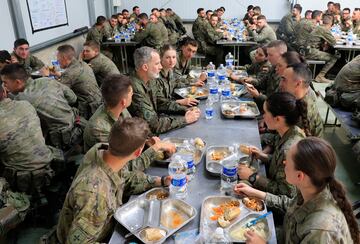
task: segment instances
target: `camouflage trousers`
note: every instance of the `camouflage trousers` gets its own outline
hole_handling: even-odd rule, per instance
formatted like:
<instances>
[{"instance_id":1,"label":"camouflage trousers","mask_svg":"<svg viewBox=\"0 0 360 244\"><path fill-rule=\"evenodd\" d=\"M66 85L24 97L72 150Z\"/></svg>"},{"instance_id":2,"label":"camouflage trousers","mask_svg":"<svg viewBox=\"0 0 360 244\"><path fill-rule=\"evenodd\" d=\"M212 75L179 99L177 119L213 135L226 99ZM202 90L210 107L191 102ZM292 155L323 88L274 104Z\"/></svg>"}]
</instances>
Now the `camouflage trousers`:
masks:
<instances>
[{"instance_id":1,"label":"camouflage trousers","mask_svg":"<svg viewBox=\"0 0 360 244\"><path fill-rule=\"evenodd\" d=\"M306 59L318 60L327 61L320 72L326 74L335 64L338 58L336 55L331 54L327 52L320 51L319 49L314 48L310 48L306 55Z\"/></svg>"}]
</instances>

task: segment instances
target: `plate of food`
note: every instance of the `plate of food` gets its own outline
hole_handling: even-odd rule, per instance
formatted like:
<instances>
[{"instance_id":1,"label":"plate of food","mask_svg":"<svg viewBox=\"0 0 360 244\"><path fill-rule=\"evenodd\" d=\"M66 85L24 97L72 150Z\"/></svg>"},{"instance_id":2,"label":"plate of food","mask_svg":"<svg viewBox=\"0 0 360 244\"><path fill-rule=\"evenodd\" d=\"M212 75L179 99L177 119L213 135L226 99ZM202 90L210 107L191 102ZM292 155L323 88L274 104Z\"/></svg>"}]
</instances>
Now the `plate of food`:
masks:
<instances>
[{"instance_id":1,"label":"plate of food","mask_svg":"<svg viewBox=\"0 0 360 244\"><path fill-rule=\"evenodd\" d=\"M233 153L231 146L210 146L212 147L208 147L206 154L206 169L210 174L215 175L220 175L222 168L221 160L229 156Z\"/></svg>"},{"instance_id":2,"label":"plate of food","mask_svg":"<svg viewBox=\"0 0 360 244\"><path fill-rule=\"evenodd\" d=\"M196 78L197 80L200 76L202 72L203 74L204 70L200 69L192 69L191 71L190 69L189 76L192 78Z\"/></svg>"},{"instance_id":3,"label":"plate of food","mask_svg":"<svg viewBox=\"0 0 360 244\"><path fill-rule=\"evenodd\" d=\"M226 101L221 103L221 109L222 115L226 118L232 119L237 118L254 118L259 115L260 115L260 112L255 102L251 101Z\"/></svg>"},{"instance_id":4,"label":"plate of food","mask_svg":"<svg viewBox=\"0 0 360 244\"><path fill-rule=\"evenodd\" d=\"M205 99L207 98L209 94L209 90L207 88L203 87L202 87L190 86L192 87L176 88L173 92L183 98L188 98L201 99Z\"/></svg>"},{"instance_id":5,"label":"plate of food","mask_svg":"<svg viewBox=\"0 0 360 244\"><path fill-rule=\"evenodd\" d=\"M264 201L261 200L256 198L248 197L244 197L242 200L242 202L246 208L250 210L250 211L261 212L265 210L265 205Z\"/></svg>"}]
</instances>

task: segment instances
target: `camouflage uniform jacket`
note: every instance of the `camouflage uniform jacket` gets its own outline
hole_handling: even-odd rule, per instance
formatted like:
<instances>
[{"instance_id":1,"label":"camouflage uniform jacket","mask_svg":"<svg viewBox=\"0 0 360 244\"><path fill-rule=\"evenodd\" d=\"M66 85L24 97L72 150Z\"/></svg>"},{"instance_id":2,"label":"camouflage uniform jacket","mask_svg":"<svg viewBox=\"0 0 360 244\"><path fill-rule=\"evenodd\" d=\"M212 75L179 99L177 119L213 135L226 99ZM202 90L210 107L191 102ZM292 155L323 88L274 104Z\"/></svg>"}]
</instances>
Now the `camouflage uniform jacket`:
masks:
<instances>
[{"instance_id":1,"label":"camouflage uniform jacket","mask_svg":"<svg viewBox=\"0 0 360 244\"><path fill-rule=\"evenodd\" d=\"M198 16L193 24L192 28L192 32L195 40L196 40L201 43L203 40L204 42L203 32L202 34L203 28L204 28L207 21L206 20L206 19L199 16Z\"/></svg>"},{"instance_id":2,"label":"camouflage uniform jacket","mask_svg":"<svg viewBox=\"0 0 360 244\"><path fill-rule=\"evenodd\" d=\"M334 84L337 91L341 92L345 92L360 91L360 55L358 55L358 56L344 66L342 68L335 78L335 80Z\"/></svg>"},{"instance_id":3,"label":"camouflage uniform jacket","mask_svg":"<svg viewBox=\"0 0 360 244\"><path fill-rule=\"evenodd\" d=\"M168 31L164 24L162 23L164 22L159 21L156 23L155 24L159 29L161 33L161 38L163 42L163 45L169 43L169 38Z\"/></svg>"},{"instance_id":4,"label":"camouflage uniform jacket","mask_svg":"<svg viewBox=\"0 0 360 244\"><path fill-rule=\"evenodd\" d=\"M84 157L83 161L71 186L68 192L62 209L60 215L57 230L57 236L60 243L90 243L105 242L113 230L114 224L113 216L117 208L122 205L123 192L130 189L133 194L144 191L153 186L153 183L149 183L149 179L145 174L137 172L129 172L126 166L116 174L103 160L103 151L109 146L100 143L95 145Z\"/></svg>"},{"instance_id":5,"label":"camouflage uniform jacket","mask_svg":"<svg viewBox=\"0 0 360 244\"><path fill-rule=\"evenodd\" d=\"M118 25L117 25L114 27L112 27L110 23L108 22L110 21L106 21L104 25L104 29L103 30L104 36L106 36L106 38L113 38L116 34L117 32L118 34Z\"/></svg>"},{"instance_id":6,"label":"camouflage uniform jacket","mask_svg":"<svg viewBox=\"0 0 360 244\"><path fill-rule=\"evenodd\" d=\"M296 188L292 185L287 182L284 170L284 162L287 152L293 144L302 139L305 138L305 135L301 129L297 126L293 126L281 137L277 134L274 145L274 151L270 158L269 173L268 171L267 178L263 176L259 176L255 183L255 187L261 190L269 192L276 195L286 195L293 198L296 194Z\"/></svg>"},{"instance_id":7,"label":"camouflage uniform jacket","mask_svg":"<svg viewBox=\"0 0 360 244\"><path fill-rule=\"evenodd\" d=\"M52 160L53 156L49 148L45 145L45 141L41 130L40 121L33 106L28 101L14 101L6 98L0 102L0 116L3 120L0 124L0 163L4 166L20 171L30 171L40 169L48 165L51 160Z\"/></svg>"},{"instance_id":8,"label":"camouflage uniform jacket","mask_svg":"<svg viewBox=\"0 0 360 244\"><path fill-rule=\"evenodd\" d=\"M259 62L257 62L250 64L245 65L246 70L249 75L253 75L258 80L260 79L268 73L269 73L271 69L271 65L269 61L266 61L258 63Z\"/></svg>"},{"instance_id":9,"label":"camouflage uniform jacket","mask_svg":"<svg viewBox=\"0 0 360 244\"><path fill-rule=\"evenodd\" d=\"M305 19L301 19L295 26L295 47L299 52L301 48L306 48L308 45L308 41L312 38L311 36L311 32L314 30L315 26L313 22L309 20Z\"/></svg>"},{"instance_id":10,"label":"camouflage uniform jacket","mask_svg":"<svg viewBox=\"0 0 360 244\"><path fill-rule=\"evenodd\" d=\"M16 55L15 51L14 53L13 51L11 55L16 57L18 61L19 64L23 66L28 73L31 74L31 72L39 70L45 66L45 64L38 58L37 57L30 54L26 59L23 59L17 55Z\"/></svg>"},{"instance_id":11,"label":"camouflage uniform jacket","mask_svg":"<svg viewBox=\"0 0 360 244\"><path fill-rule=\"evenodd\" d=\"M101 46L103 38L104 34L102 30L98 30L95 25L94 26L90 28L88 32L86 37L86 41L88 41L92 40L98 42Z\"/></svg>"},{"instance_id":12,"label":"camouflage uniform jacket","mask_svg":"<svg viewBox=\"0 0 360 244\"><path fill-rule=\"evenodd\" d=\"M205 41L205 45L216 45L217 41L221 39L223 37L223 33L221 32L216 31L217 27L213 27L208 21L207 23L205 23L203 32L204 34Z\"/></svg>"},{"instance_id":13,"label":"camouflage uniform jacket","mask_svg":"<svg viewBox=\"0 0 360 244\"><path fill-rule=\"evenodd\" d=\"M324 49L322 47L325 42L330 45L333 46L336 44L336 40L335 38L329 30L322 26L316 26L312 32L311 33L311 38L308 43L309 46L313 48L315 48L320 50Z\"/></svg>"},{"instance_id":14,"label":"camouflage uniform jacket","mask_svg":"<svg viewBox=\"0 0 360 244\"><path fill-rule=\"evenodd\" d=\"M146 26L144 30L136 32L134 37L134 41L138 42L143 46L148 46L156 49L159 50L163 45L162 35L158 25L156 25L150 22Z\"/></svg>"},{"instance_id":15,"label":"camouflage uniform jacket","mask_svg":"<svg viewBox=\"0 0 360 244\"><path fill-rule=\"evenodd\" d=\"M91 116L102 102L102 98L99 87L98 87L94 73L90 67L84 62L73 59L69 65L61 76L59 82L66 85L72 89L77 96L79 106L78 106L80 114L87 119L91 117Z\"/></svg>"},{"instance_id":16,"label":"camouflage uniform jacket","mask_svg":"<svg viewBox=\"0 0 360 244\"><path fill-rule=\"evenodd\" d=\"M278 196L268 193L266 195L265 202L268 207L276 208L286 212L283 225L283 237L284 243L349 243L349 244L353 243L350 232L344 214L338 206L331 193L328 186L312 199L305 203L303 203L303 198L299 192L295 198L291 199L286 196Z\"/></svg>"},{"instance_id":17,"label":"camouflage uniform jacket","mask_svg":"<svg viewBox=\"0 0 360 244\"><path fill-rule=\"evenodd\" d=\"M120 74L120 73L117 67L112 60L107 57L104 54L100 53L97 56L90 60L84 62L87 62L92 69L96 78L98 84L101 85L106 76L110 74Z\"/></svg>"},{"instance_id":18,"label":"camouflage uniform jacket","mask_svg":"<svg viewBox=\"0 0 360 244\"><path fill-rule=\"evenodd\" d=\"M360 33L360 20L358 20L357 23L354 23L353 34L357 34L357 38L359 39Z\"/></svg>"},{"instance_id":19,"label":"camouflage uniform jacket","mask_svg":"<svg viewBox=\"0 0 360 244\"><path fill-rule=\"evenodd\" d=\"M296 20L292 15L291 13L282 18L279 25L277 30L276 31L277 38L285 41L285 42L290 44L294 41L295 37L294 38Z\"/></svg>"},{"instance_id":20,"label":"camouflage uniform jacket","mask_svg":"<svg viewBox=\"0 0 360 244\"><path fill-rule=\"evenodd\" d=\"M35 80L29 78L26 82L24 91L14 95L14 100L25 100L31 103L35 109L41 121L42 126L45 130L43 134L47 136L46 132L71 130L74 127L75 117L74 111L70 105L76 104L76 96L72 90L66 86L52 79L43 77Z\"/></svg>"},{"instance_id":21,"label":"camouflage uniform jacket","mask_svg":"<svg viewBox=\"0 0 360 244\"><path fill-rule=\"evenodd\" d=\"M260 104L264 102L267 98L269 96L278 91L279 88L280 78L276 72L275 68L276 67L272 66L269 72L264 75L261 76L253 82L257 89L258 89L262 92L255 100L259 102Z\"/></svg>"},{"instance_id":22,"label":"camouflage uniform jacket","mask_svg":"<svg viewBox=\"0 0 360 244\"><path fill-rule=\"evenodd\" d=\"M179 88L187 86L186 85L183 81L183 80L187 82L189 82L188 81L177 74L174 73L173 70L169 70L167 73L163 70L162 69L160 73L158 79L156 79L156 88L158 89L157 96L166 99L174 100L174 92L175 88Z\"/></svg>"},{"instance_id":23,"label":"camouflage uniform jacket","mask_svg":"<svg viewBox=\"0 0 360 244\"><path fill-rule=\"evenodd\" d=\"M149 81L147 85L135 75L131 76L133 89L134 94L133 95L132 102L129 108L130 113L134 116L140 117L146 120L148 123L152 132L155 134L165 133L166 132L173 129L182 127L186 125L185 117L173 116L168 115L169 113L173 113L175 112L180 113L185 113L185 108L180 111L170 111L171 104L167 103L161 103L157 99L157 89L153 86L157 85L155 81ZM165 115L160 115L161 112L168 113Z\"/></svg>"},{"instance_id":24,"label":"camouflage uniform jacket","mask_svg":"<svg viewBox=\"0 0 360 244\"><path fill-rule=\"evenodd\" d=\"M177 30L177 32L181 35L185 34L186 32L186 30L183 23L182 19L175 13L168 18L171 18L172 19L176 26Z\"/></svg>"},{"instance_id":25,"label":"camouflage uniform jacket","mask_svg":"<svg viewBox=\"0 0 360 244\"><path fill-rule=\"evenodd\" d=\"M110 111L106 109L104 105L101 105L94 114L89 120L85 128L84 133L84 150L87 151L97 143L107 143L110 131L114 123L118 120ZM151 147L141 154L138 158L128 162L132 169L142 171L149 167L151 163L155 158L155 152ZM126 108L120 115L121 118L127 118L132 117Z\"/></svg>"},{"instance_id":26,"label":"camouflage uniform jacket","mask_svg":"<svg viewBox=\"0 0 360 244\"><path fill-rule=\"evenodd\" d=\"M250 36L253 36L254 40L260 44L267 44L277 39L274 31L270 26L266 24L262 29L258 30L249 31Z\"/></svg>"},{"instance_id":27,"label":"camouflage uniform jacket","mask_svg":"<svg viewBox=\"0 0 360 244\"><path fill-rule=\"evenodd\" d=\"M323 122L320 115L317 105L316 98L316 96L313 90L309 88L308 92L304 98L303 97L304 100L307 104L307 118L309 122L309 129L312 136L321 137L322 137L324 129ZM298 124L299 127L302 128L304 127L301 121L301 119Z\"/></svg>"}]
</instances>

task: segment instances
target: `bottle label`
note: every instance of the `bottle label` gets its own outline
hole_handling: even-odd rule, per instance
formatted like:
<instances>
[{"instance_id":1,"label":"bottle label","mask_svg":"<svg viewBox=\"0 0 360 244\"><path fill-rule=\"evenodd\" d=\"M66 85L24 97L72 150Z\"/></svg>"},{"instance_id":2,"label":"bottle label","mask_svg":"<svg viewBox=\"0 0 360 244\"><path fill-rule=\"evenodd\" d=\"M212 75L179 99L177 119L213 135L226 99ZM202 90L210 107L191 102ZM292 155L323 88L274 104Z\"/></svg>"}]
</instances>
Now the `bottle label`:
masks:
<instances>
[{"instance_id":1,"label":"bottle label","mask_svg":"<svg viewBox=\"0 0 360 244\"><path fill-rule=\"evenodd\" d=\"M228 97L226 96L230 96L230 91L228 90L223 90L222 93L222 95Z\"/></svg>"},{"instance_id":2,"label":"bottle label","mask_svg":"<svg viewBox=\"0 0 360 244\"><path fill-rule=\"evenodd\" d=\"M226 62L226 66L231 67L233 66L233 61L231 60L227 60Z\"/></svg>"},{"instance_id":3,"label":"bottle label","mask_svg":"<svg viewBox=\"0 0 360 244\"><path fill-rule=\"evenodd\" d=\"M218 75L218 79L221 80L225 80L225 75Z\"/></svg>"},{"instance_id":4,"label":"bottle label","mask_svg":"<svg viewBox=\"0 0 360 244\"><path fill-rule=\"evenodd\" d=\"M192 160L187 162L188 169L190 169L194 167L194 163L193 158Z\"/></svg>"},{"instance_id":5,"label":"bottle label","mask_svg":"<svg viewBox=\"0 0 360 244\"><path fill-rule=\"evenodd\" d=\"M210 94L214 95L218 94L218 88L210 88Z\"/></svg>"},{"instance_id":6,"label":"bottle label","mask_svg":"<svg viewBox=\"0 0 360 244\"><path fill-rule=\"evenodd\" d=\"M223 167L223 173L225 176L232 177L236 175L237 173L237 169L236 167L232 168L229 168Z\"/></svg>"},{"instance_id":7,"label":"bottle label","mask_svg":"<svg viewBox=\"0 0 360 244\"><path fill-rule=\"evenodd\" d=\"M215 76L215 72L208 72L208 77L214 77Z\"/></svg>"},{"instance_id":8,"label":"bottle label","mask_svg":"<svg viewBox=\"0 0 360 244\"><path fill-rule=\"evenodd\" d=\"M212 109L207 109L205 110L206 116L211 117L213 116L213 109L211 108Z\"/></svg>"},{"instance_id":9,"label":"bottle label","mask_svg":"<svg viewBox=\"0 0 360 244\"><path fill-rule=\"evenodd\" d=\"M171 179L171 185L178 187L181 187L185 185L186 183L186 178L176 179L172 178L174 179Z\"/></svg>"}]
</instances>

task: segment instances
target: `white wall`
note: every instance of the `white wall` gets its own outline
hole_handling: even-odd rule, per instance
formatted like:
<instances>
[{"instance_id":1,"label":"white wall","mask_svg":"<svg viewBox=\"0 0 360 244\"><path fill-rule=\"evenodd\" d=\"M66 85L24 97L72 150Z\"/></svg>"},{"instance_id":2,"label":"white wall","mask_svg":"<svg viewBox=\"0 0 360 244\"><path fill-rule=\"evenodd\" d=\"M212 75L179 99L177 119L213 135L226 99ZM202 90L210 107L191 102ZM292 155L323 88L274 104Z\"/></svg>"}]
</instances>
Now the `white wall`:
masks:
<instances>
[{"instance_id":1,"label":"white wall","mask_svg":"<svg viewBox=\"0 0 360 244\"><path fill-rule=\"evenodd\" d=\"M14 31L12 22L9 8L7 0L0 0L0 14L1 18L0 25L0 30L2 30L2 32L0 40L0 50L5 50L3 49L10 51L13 49L13 43L15 39L15 33Z\"/></svg>"},{"instance_id":2,"label":"white wall","mask_svg":"<svg viewBox=\"0 0 360 244\"><path fill-rule=\"evenodd\" d=\"M298 0L297 2L302 5L303 9L303 14L304 14L306 10L320 10L322 11L327 9L327 4L328 0ZM335 2L339 2L341 6L341 10L342 9L347 7L351 9L352 12L355 7L360 7L360 1L358 0L343 0L339 1L332 1Z\"/></svg>"},{"instance_id":3,"label":"white wall","mask_svg":"<svg viewBox=\"0 0 360 244\"><path fill-rule=\"evenodd\" d=\"M101 15L106 17L106 12L105 1L108 1L106 0L94 0L95 13L95 17L99 16Z\"/></svg>"},{"instance_id":4,"label":"white wall","mask_svg":"<svg viewBox=\"0 0 360 244\"><path fill-rule=\"evenodd\" d=\"M289 1L285 0L270 0L266 1L256 0L190 0L131 0L133 1L122 0L121 3L122 5L117 9L127 8L131 14L132 11L132 7L136 5L140 7L142 13L143 12L150 13L151 9L155 7L160 8L172 8L181 18L186 19L194 19L198 16L196 12L197 8L202 7L207 10L208 9L216 9L223 5L226 9L224 17L226 18L239 17L243 17L246 12L247 6L251 4L260 6L264 15L266 16L268 20L280 20L289 10ZM317 1L319 0L312 0Z\"/></svg>"}]
</instances>

